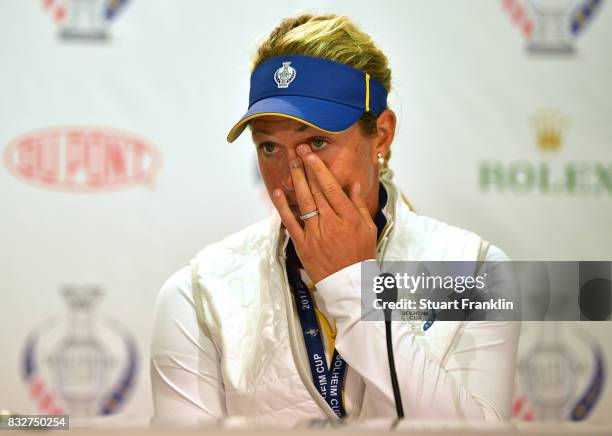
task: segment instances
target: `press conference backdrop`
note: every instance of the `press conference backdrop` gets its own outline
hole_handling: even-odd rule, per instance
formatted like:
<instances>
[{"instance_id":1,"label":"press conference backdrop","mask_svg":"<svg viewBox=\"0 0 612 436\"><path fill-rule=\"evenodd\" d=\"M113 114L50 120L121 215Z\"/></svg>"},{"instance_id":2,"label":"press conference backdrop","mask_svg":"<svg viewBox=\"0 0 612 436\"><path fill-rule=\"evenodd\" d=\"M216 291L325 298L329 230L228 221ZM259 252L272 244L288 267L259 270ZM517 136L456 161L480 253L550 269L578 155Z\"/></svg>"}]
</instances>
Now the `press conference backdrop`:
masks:
<instances>
[{"instance_id":1,"label":"press conference backdrop","mask_svg":"<svg viewBox=\"0 0 612 436\"><path fill-rule=\"evenodd\" d=\"M268 215L270 207L257 171L254 150L247 134L231 145L225 142L226 132L246 108L250 59L258 42L283 18L305 10L348 14L372 35L390 59L394 80L390 103L400 119L391 161L396 181L419 212L479 233L517 260L612 260L612 38L612 5L595 0L329 1L318 1L82 0L0 0L0 195L2 202L0 241L1 313L0 408L23 413L69 413L89 420L106 415L145 420L152 412L148 357L155 297L163 281L205 246ZM516 420L568 420L611 423L612 400L610 323L523 325L513 413Z\"/></svg>"}]
</instances>

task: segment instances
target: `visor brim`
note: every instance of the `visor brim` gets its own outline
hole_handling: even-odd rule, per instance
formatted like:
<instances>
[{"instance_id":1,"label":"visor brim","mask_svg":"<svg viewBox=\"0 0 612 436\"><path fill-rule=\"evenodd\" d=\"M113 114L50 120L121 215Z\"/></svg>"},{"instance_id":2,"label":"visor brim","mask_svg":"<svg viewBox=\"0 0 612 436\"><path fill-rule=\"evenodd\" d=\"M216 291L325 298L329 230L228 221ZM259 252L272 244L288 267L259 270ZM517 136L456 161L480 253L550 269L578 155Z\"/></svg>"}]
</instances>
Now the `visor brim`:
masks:
<instances>
[{"instance_id":1,"label":"visor brim","mask_svg":"<svg viewBox=\"0 0 612 436\"><path fill-rule=\"evenodd\" d=\"M278 96L263 99L253 104L246 113L232 128L227 137L227 141L231 143L239 137L250 121L256 118L266 116L277 116L292 119L328 133L340 133L351 127L364 113L363 109L325 100L301 96Z\"/></svg>"}]
</instances>

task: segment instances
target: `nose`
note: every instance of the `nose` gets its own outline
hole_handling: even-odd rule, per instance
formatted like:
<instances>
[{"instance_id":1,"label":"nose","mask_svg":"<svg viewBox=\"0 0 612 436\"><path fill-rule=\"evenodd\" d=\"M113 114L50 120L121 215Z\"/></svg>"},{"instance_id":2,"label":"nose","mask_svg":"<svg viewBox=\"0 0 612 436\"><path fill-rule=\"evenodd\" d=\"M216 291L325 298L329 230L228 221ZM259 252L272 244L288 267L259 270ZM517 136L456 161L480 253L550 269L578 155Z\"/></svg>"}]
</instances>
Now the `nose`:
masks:
<instances>
[{"instance_id":1,"label":"nose","mask_svg":"<svg viewBox=\"0 0 612 436\"><path fill-rule=\"evenodd\" d=\"M294 191L293 183L288 165L286 165L281 182L282 188L285 193L293 193Z\"/></svg>"}]
</instances>

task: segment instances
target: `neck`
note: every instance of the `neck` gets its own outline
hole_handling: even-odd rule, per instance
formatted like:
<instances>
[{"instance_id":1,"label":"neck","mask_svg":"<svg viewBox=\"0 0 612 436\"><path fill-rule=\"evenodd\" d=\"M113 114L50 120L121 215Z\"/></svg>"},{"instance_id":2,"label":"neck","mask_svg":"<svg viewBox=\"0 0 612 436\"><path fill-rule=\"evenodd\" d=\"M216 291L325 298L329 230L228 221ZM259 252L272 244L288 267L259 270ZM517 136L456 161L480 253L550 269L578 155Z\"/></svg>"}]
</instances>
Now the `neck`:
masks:
<instances>
[{"instance_id":1,"label":"neck","mask_svg":"<svg viewBox=\"0 0 612 436\"><path fill-rule=\"evenodd\" d=\"M383 213L383 210L389 200L387 191L381 182L378 182L377 197L377 208L374 216L373 217L374 223L376 224L378 236L379 238L387 223L387 219Z\"/></svg>"},{"instance_id":2,"label":"neck","mask_svg":"<svg viewBox=\"0 0 612 436\"><path fill-rule=\"evenodd\" d=\"M372 218L375 219L378 212L381 207L379 203L380 203L380 190L382 185L380 181L377 179L374 184L374 185L370 191L368 201L368 209Z\"/></svg>"}]
</instances>

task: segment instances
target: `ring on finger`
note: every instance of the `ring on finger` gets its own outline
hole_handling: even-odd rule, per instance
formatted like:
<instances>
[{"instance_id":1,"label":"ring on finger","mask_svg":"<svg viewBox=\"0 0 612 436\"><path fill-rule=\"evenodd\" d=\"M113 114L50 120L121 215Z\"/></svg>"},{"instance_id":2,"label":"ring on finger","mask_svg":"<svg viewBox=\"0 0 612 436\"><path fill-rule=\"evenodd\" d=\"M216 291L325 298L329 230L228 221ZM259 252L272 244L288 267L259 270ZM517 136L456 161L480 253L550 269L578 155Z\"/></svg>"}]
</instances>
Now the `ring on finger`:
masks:
<instances>
[{"instance_id":1,"label":"ring on finger","mask_svg":"<svg viewBox=\"0 0 612 436\"><path fill-rule=\"evenodd\" d=\"M318 209L316 209L312 211L300 216L299 218L303 221L305 221L319 214L319 213Z\"/></svg>"}]
</instances>

